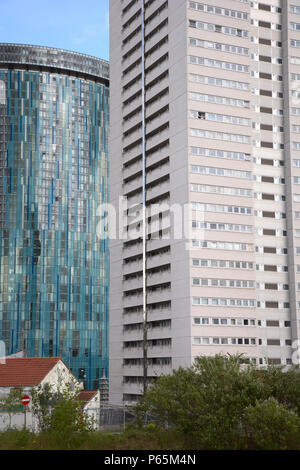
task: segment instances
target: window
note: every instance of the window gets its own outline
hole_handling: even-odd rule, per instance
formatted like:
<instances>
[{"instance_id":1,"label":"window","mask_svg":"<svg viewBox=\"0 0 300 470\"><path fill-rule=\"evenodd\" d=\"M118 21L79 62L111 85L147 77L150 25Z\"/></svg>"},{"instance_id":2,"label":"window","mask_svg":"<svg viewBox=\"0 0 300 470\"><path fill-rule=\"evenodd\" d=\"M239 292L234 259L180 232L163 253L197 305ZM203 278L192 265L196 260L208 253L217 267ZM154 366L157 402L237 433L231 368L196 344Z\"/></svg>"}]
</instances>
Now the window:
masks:
<instances>
[{"instance_id":1,"label":"window","mask_svg":"<svg viewBox=\"0 0 300 470\"><path fill-rule=\"evenodd\" d=\"M250 49L239 46L210 41L194 38L190 38L189 41L191 46L200 47L208 49L213 49L224 52L242 55L248 56L249 54L249 50Z\"/></svg>"},{"instance_id":2,"label":"window","mask_svg":"<svg viewBox=\"0 0 300 470\"><path fill-rule=\"evenodd\" d=\"M205 66L209 67L213 67L221 69L239 72L244 73L248 73L249 71L249 66L235 63L219 61L219 60L210 59L196 56L189 56L189 62L192 64L196 64Z\"/></svg>"},{"instance_id":3,"label":"window","mask_svg":"<svg viewBox=\"0 0 300 470\"><path fill-rule=\"evenodd\" d=\"M259 74L259 78L265 79L272 80L272 75L267 73L260 72Z\"/></svg>"},{"instance_id":4,"label":"window","mask_svg":"<svg viewBox=\"0 0 300 470\"><path fill-rule=\"evenodd\" d=\"M201 3L190 1L189 4L189 8L196 10L202 11L216 15L221 15L242 20L247 20L249 15L245 12L234 10L227 9L216 6L209 5ZM240 0L244 3L248 3L248 0Z\"/></svg>"},{"instance_id":5,"label":"window","mask_svg":"<svg viewBox=\"0 0 300 470\"><path fill-rule=\"evenodd\" d=\"M278 339L267 339L267 345L272 346L280 346L280 340Z\"/></svg>"},{"instance_id":6,"label":"window","mask_svg":"<svg viewBox=\"0 0 300 470\"><path fill-rule=\"evenodd\" d=\"M252 233L252 226L248 225L236 224L230 224L218 223L208 222L192 221L192 228L199 229L212 230L225 231L229 231L247 233Z\"/></svg>"},{"instance_id":7,"label":"window","mask_svg":"<svg viewBox=\"0 0 300 470\"><path fill-rule=\"evenodd\" d=\"M267 28L271 28L271 23L269 22L262 21L258 21L258 26L260 27Z\"/></svg>"},{"instance_id":8,"label":"window","mask_svg":"<svg viewBox=\"0 0 300 470\"><path fill-rule=\"evenodd\" d=\"M290 12L296 14L300 14L300 6L298 6L290 5Z\"/></svg>"},{"instance_id":9,"label":"window","mask_svg":"<svg viewBox=\"0 0 300 470\"><path fill-rule=\"evenodd\" d=\"M206 102L219 104L245 108L249 108L250 106L250 102L244 100L226 97L221 96L209 95L204 94L195 92L190 92L189 95L189 99L196 101Z\"/></svg>"},{"instance_id":10,"label":"window","mask_svg":"<svg viewBox=\"0 0 300 470\"><path fill-rule=\"evenodd\" d=\"M269 5L264 4L260 3L259 2L258 7L261 10L267 11L271 11L271 6Z\"/></svg>"},{"instance_id":11,"label":"window","mask_svg":"<svg viewBox=\"0 0 300 470\"><path fill-rule=\"evenodd\" d=\"M190 131L190 135L194 137L201 137L211 139L227 141L238 143L250 144L251 142L250 136L246 135L235 134L231 134L222 132L211 131L202 129L195 129L191 128Z\"/></svg>"},{"instance_id":12,"label":"window","mask_svg":"<svg viewBox=\"0 0 300 470\"><path fill-rule=\"evenodd\" d=\"M204 305L215 306L219 305L221 306L240 307L249 308L255 307L255 300L253 299L246 299L224 298L211 298L193 297L192 300L192 304L195 305Z\"/></svg>"},{"instance_id":13,"label":"window","mask_svg":"<svg viewBox=\"0 0 300 470\"><path fill-rule=\"evenodd\" d=\"M190 27L202 30L211 31L224 34L227 35L231 35L240 37L244 38L248 38L248 31L246 30L239 29L232 27L224 26L216 24L201 22L202 21L189 20L189 25Z\"/></svg>"},{"instance_id":14,"label":"window","mask_svg":"<svg viewBox=\"0 0 300 470\"><path fill-rule=\"evenodd\" d=\"M205 267L216 268L238 269L253 270L253 263L249 262L245 262L229 260L220 260L200 259L194 258L192 261L193 266Z\"/></svg>"},{"instance_id":15,"label":"window","mask_svg":"<svg viewBox=\"0 0 300 470\"><path fill-rule=\"evenodd\" d=\"M271 41L270 39L260 38L259 39L259 44L261 44L271 46Z\"/></svg>"},{"instance_id":16,"label":"window","mask_svg":"<svg viewBox=\"0 0 300 470\"><path fill-rule=\"evenodd\" d=\"M236 125L250 126L250 120L246 118L242 117L224 115L211 113L206 113L202 111L198 111L192 110L189 113L190 117L193 118L206 120L219 122L222 123L226 123Z\"/></svg>"},{"instance_id":17,"label":"window","mask_svg":"<svg viewBox=\"0 0 300 470\"><path fill-rule=\"evenodd\" d=\"M209 85L231 88L243 90L249 90L249 84L244 82L238 82L238 81L222 79L223 78L212 77L195 74L190 74L189 77L190 77L190 81L195 82L201 83Z\"/></svg>"},{"instance_id":18,"label":"window","mask_svg":"<svg viewBox=\"0 0 300 470\"><path fill-rule=\"evenodd\" d=\"M192 209L198 211L202 211L226 213L238 214L251 215L252 211L251 207L236 206L216 204L204 204L196 202L192 202Z\"/></svg>"},{"instance_id":19,"label":"window","mask_svg":"<svg viewBox=\"0 0 300 470\"><path fill-rule=\"evenodd\" d=\"M209 241L192 240L192 247L198 247L210 249L230 250L237 251L253 251L253 245L249 244L242 243L222 242Z\"/></svg>"},{"instance_id":20,"label":"window","mask_svg":"<svg viewBox=\"0 0 300 470\"><path fill-rule=\"evenodd\" d=\"M197 165L191 165L190 168L191 173L205 174L209 175L231 177L245 179L251 179L251 173L246 171L234 170L230 169L226 169L211 167L205 167Z\"/></svg>"},{"instance_id":21,"label":"window","mask_svg":"<svg viewBox=\"0 0 300 470\"><path fill-rule=\"evenodd\" d=\"M244 161L242 160L250 161L252 157L248 154L240 152L226 151L214 149L209 149L200 147L196 147L192 146L194 147L190 147L190 152L192 155L221 158L232 160L239 160Z\"/></svg>"},{"instance_id":22,"label":"window","mask_svg":"<svg viewBox=\"0 0 300 470\"><path fill-rule=\"evenodd\" d=\"M215 279L217 278L209 279L197 278L193 278L193 280L192 284L196 286L222 287L235 288L254 288L254 281L250 280L244 280L244 281L228 279ZM219 319L216 319L214 324L219 324Z\"/></svg>"},{"instance_id":23,"label":"window","mask_svg":"<svg viewBox=\"0 0 300 470\"><path fill-rule=\"evenodd\" d=\"M265 303L265 307L268 308L274 308L278 309L279 308L278 303L279 302L271 301L266 301Z\"/></svg>"},{"instance_id":24,"label":"window","mask_svg":"<svg viewBox=\"0 0 300 470\"><path fill-rule=\"evenodd\" d=\"M218 194L231 195L246 197L251 197L252 193L250 189L239 188L229 187L225 187L209 185L193 184L191 184L191 191L206 193Z\"/></svg>"},{"instance_id":25,"label":"window","mask_svg":"<svg viewBox=\"0 0 300 470\"><path fill-rule=\"evenodd\" d=\"M298 23L292 23L291 21L290 25L290 29L298 31L300 31L300 24Z\"/></svg>"}]
</instances>

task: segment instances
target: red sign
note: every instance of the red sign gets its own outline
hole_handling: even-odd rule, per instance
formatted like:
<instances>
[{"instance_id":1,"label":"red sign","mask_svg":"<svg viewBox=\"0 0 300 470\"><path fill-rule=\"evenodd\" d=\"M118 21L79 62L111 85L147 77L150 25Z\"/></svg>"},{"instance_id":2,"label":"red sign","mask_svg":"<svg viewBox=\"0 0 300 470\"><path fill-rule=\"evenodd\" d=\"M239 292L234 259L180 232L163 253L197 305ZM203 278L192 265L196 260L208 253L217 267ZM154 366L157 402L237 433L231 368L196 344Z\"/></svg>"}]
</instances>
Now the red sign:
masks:
<instances>
[{"instance_id":1,"label":"red sign","mask_svg":"<svg viewBox=\"0 0 300 470\"><path fill-rule=\"evenodd\" d=\"M22 405L28 405L30 402L30 397L26 395L22 397L21 402Z\"/></svg>"}]
</instances>

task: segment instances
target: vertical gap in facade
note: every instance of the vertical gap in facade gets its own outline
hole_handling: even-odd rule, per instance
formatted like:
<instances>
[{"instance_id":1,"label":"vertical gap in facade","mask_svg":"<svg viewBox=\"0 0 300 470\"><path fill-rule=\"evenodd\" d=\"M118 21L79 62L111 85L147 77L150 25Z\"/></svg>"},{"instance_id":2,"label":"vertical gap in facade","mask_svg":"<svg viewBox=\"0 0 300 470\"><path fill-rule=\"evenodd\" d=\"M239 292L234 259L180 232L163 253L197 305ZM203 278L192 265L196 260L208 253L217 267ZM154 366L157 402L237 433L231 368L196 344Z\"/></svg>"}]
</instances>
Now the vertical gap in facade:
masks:
<instances>
[{"instance_id":1,"label":"vertical gap in facade","mask_svg":"<svg viewBox=\"0 0 300 470\"><path fill-rule=\"evenodd\" d=\"M147 355L147 289L146 266L146 255L147 257L146 249L147 245L146 232L146 135L145 112L145 5L144 0L141 0L141 32L142 36L141 41L141 51L142 83L142 204L143 246L143 392L145 393L147 389L147 364L148 360Z\"/></svg>"}]
</instances>

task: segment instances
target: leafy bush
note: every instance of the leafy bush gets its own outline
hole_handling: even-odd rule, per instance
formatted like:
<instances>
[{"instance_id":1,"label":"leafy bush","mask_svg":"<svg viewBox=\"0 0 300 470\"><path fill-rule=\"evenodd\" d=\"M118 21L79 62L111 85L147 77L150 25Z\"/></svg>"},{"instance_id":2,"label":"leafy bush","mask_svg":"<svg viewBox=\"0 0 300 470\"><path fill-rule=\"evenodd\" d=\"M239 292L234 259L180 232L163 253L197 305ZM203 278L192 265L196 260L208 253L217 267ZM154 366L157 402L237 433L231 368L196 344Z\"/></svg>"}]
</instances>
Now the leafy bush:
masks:
<instances>
[{"instance_id":1,"label":"leafy bush","mask_svg":"<svg viewBox=\"0 0 300 470\"><path fill-rule=\"evenodd\" d=\"M248 407L245 411L243 419L243 428L248 446L247 447L258 449L273 450L300 449L300 420L296 413L287 409L284 405L280 404L275 398L272 397L267 400L257 403L253 406Z\"/></svg>"},{"instance_id":2,"label":"leafy bush","mask_svg":"<svg viewBox=\"0 0 300 470\"><path fill-rule=\"evenodd\" d=\"M259 371L251 364L241 366L241 355L231 356L216 355L215 357L200 357L196 359L195 365L187 369L179 368L170 375L161 377L151 386L136 408L139 426L145 423L147 415L151 415L156 422L163 428L169 427L174 428L185 434L189 434L200 449L239 449L247 447L247 434L243 428L244 416L254 419L249 410L257 410L258 404L271 397L276 398L282 404L282 408L275 407L273 402L265 402L265 407L269 412L267 425L271 427L272 408L274 412L274 428L278 425L278 417L291 428L291 422L296 429L297 423L294 418L293 408L300 410L300 378L298 370L291 370L287 372L271 367L264 371ZM255 445L260 446L259 441L254 440ZM278 439L273 445L278 445Z\"/></svg>"},{"instance_id":3,"label":"leafy bush","mask_svg":"<svg viewBox=\"0 0 300 470\"><path fill-rule=\"evenodd\" d=\"M57 444L63 448L76 448L85 440L86 434L92 431L93 427L93 420L82 409L82 403L78 400L77 395L79 391L72 383L65 383L58 380L58 386L55 387L49 384L44 384L33 388L32 393L32 410L34 415L38 422L38 430L49 437L56 447Z\"/></svg>"}]
</instances>

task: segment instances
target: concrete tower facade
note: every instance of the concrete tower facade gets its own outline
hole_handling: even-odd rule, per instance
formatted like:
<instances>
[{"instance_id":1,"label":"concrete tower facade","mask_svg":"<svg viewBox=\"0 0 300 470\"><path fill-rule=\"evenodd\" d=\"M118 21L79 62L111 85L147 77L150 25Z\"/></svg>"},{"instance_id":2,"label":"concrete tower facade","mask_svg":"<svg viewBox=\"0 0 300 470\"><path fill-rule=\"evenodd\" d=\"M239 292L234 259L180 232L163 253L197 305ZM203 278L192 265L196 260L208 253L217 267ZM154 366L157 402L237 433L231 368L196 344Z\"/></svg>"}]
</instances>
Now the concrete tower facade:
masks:
<instances>
[{"instance_id":1,"label":"concrete tower facade","mask_svg":"<svg viewBox=\"0 0 300 470\"><path fill-rule=\"evenodd\" d=\"M245 0L215 0L200 2L181 0L110 0L111 48L111 99L110 108L111 130L111 202L118 208L120 194L127 197L128 208L138 203L149 210L154 204L162 206L136 220L126 224L126 237L112 240L110 322L110 373L112 402L135 401L142 393L146 374L148 381L177 367L190 365L196 356L220 353L241 353L259 366L269 363L291 366L298 344L300 329L300 191L297 186L300 182L300 0L252 2ZM189 208L187 219L191 237L177 237L178 221L173 214L175 205ZM131 230L145 220L146 234L129 237Z\"/></svg>"}]
</instances>

